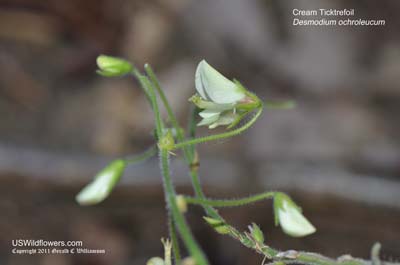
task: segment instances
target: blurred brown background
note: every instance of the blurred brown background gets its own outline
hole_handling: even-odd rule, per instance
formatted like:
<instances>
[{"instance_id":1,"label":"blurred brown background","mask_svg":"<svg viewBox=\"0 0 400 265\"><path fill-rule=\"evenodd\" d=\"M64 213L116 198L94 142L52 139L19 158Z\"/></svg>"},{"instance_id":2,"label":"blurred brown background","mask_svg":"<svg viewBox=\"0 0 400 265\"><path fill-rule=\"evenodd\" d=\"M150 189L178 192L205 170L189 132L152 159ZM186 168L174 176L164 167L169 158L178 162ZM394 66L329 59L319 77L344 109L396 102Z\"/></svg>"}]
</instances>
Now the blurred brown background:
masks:
<instances>
[{"instance_id":1,"label":"blurred brown background","mask_svg":"<svg viewBox=\"0 0 400 265\"><path fill-rule=\"evenodd\" d=\"M137 84L132 78L108 79L95 75L95 59L99 53L125 57L140 66L147 61L153 65L181 121L185 123L189 104L186 99L194 93L194 68L203 57L228 77L235 77L262 98L277 99L295 99L299 106L294 110L267 110L253 129L231 140L201 145L201 176L207 194L214 197L235 197L271 189L287 190L303 207L306 214L319 229L316 234L304 239L290 239L272 225L272 211L269 201L249 207L221 210L222 215L243 230L252 221L261 225L270 244L279 248L318 251L331 256L346 254L368 258L371 245L376 241L383 243L383 257L390 260L400 257L400 89L399 85L400 67L400 2L395 0L376 1L256 0L140 0L64 1L0 0L0 263L10 265L35 265L144 264L149 257L163 254L159 238L167 236L161 181L156 160L130 167L122 182L108 200L96 207L81 208L74 201L74 196L109 159L139 152L152 144L152 115ZM194 206L188 216L197 237L213 264L260 264L263 258L228 238L217 235L201 221L202 211ZM355 8L356 17L386 19L386 27L293 27L292 8L306 9L329 8ZM20 238L56 240L82 240L86 248L106 248L107 255L11 255L11 240ZM175 158L173 174L181 192L192 193L184 165Z\"/></svg>"}]
</instances>

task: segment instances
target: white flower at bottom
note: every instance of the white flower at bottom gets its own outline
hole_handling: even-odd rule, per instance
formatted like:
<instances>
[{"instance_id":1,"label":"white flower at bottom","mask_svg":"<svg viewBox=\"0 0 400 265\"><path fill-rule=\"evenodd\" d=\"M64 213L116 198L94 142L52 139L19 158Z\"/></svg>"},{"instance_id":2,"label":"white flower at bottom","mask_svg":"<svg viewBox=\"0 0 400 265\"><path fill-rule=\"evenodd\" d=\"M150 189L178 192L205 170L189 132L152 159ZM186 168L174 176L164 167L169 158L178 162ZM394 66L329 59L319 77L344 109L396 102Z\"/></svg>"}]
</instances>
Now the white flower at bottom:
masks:
<instances>
[{"instance_id":1,"label":"white flower at bottom","mask_svg":"<svg viewBox=\"0 0 400 265\"><path fill-rule=\"evenodd\" d=\"M301 212L300 208L286 195L282 193L278 193L274 199L274 205L275 217L277 222L285 233L293 237L301 237L309 235L315 232L316 228L305 218Z\"/></svg>"},{"instance_id":2,"label":"white flower at bottom","mask_svg":"<svg viewBox=\"0 0 400 265\"><path fill-rule=\"evenodd\" d=\"M107 198L119 180L123 173L125 169L126 165L126 161L118 159L111 163L97 174L92 182L86 186L78 193L76 197L76 201L81 205L92 205L97 204L101 202Z\"/></svg>"},{"instance_id":3,"label":"white flower at bottom","mask_svg":"<svg viewBox=\"0 0 400 265\"><path fill-rule=\"evenodd\" d=\"M197 126L208 125L210 129L216 128L217 126L224 125L228 125L235 121L238 117L239 116L231 111L225 112L219 112L207 110L202 111L198 114L203 118L201 122L197 124L199 125Z\"/></svg>"}]
</instances>

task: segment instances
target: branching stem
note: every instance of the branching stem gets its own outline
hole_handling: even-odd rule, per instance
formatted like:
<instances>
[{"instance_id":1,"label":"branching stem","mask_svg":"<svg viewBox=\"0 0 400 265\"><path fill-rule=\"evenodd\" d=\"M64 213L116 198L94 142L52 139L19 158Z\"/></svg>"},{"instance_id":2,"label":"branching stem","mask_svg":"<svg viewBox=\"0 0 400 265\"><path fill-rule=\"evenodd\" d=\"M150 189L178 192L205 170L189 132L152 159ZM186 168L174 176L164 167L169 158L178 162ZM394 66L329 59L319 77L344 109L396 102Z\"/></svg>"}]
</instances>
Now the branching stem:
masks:
<instances>
[{"instance_id":1,"label":"branching stem","mask_svg":"<svg viewBox=\"0 0 400 265\"><path fill-rule=\"evenodd\" d=\"M254 124L261 114L263 110L263 106L262 106L257 109L257 110L256 114L246 123L242 126L236 129L226 132L218 134L201 137L181 142L178 143L174 145L174 149L183 148L183 147L197 144L212 141L223 139L238 135L239 134L243 132L249 128Z\"/></svg>"},{"instance_id":2,"label":"branching stem","mask_svg":"<svg viewBox=\"0 0 400 265\"><path fill-rule=\"evenodd\" d=\"M185 197L186 202L190 204L205 205L215 207L230 207L241 206L245 205L266 199L273 198L275 194L275 192L264 192L266 193L262 193L243 198L237 199L213 199L197 198L186 196Z\"/></svg>"}]
</instances>

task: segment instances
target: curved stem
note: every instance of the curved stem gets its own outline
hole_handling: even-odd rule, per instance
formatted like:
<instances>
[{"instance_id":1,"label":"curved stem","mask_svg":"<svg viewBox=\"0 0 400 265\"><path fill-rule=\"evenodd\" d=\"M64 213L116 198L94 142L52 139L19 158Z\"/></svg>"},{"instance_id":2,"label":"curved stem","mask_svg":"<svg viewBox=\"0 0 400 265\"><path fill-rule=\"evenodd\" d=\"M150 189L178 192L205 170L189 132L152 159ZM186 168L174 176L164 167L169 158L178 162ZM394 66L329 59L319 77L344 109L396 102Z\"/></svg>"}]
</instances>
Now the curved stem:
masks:
<instances>
[{"instance_id":1,"label":"curved stem","mask_svg":"<svg viewBox=\"0 0 400 265\"><path fill-rule=\"evenodd\" d=\"M144 77L143 82L146 87L147 87L150 97L152 105L155 118L156 128L157 139L161 139L163 132L164 125L163 124L160 113L156 95L151 82L149 81L147 77Z\"/></svg>"},{"instance_id":2,"label":"curved stem","mask_svg":"<svg viewBox=\"0 0 400 265\"><path fill-rule=\"evenodd\" d=\"M144 79L147 78L141 74L135 66L135 65L132 64L133 70L132 69L132 74L138 81L142 88L145 95L151 106L152 106L152 101L147 88L144 83Z\"/></svg>"},{"instance_id":3,"label":"curved stem","mask_svg":"<svg viewBox=\"0 0 400 265\"><path fill-rule=\"evenodd\" d=\"M215 140L223 139L237 135L251 127L254 124L261 114L263 110L263 106L260 106L262 107L258 108L257 112L247 123L240 127L236 129L223 133L207 136L193 139L181 142L178 143L174 145L174 149L182 148L183 147Z\"/></svg>"},{"instance_id":4,"label":"curved stem","mask_svg":"<svg viewBox=\"0 0 400 265\"><path fill-rule=\"evenodd\" d=\"M167 98L161 87L157 78L152 68L149 64L145 64L144 68L146 72L154 86L160 96L161 100L163 103L166 109L169 118L173 126L176 130L178 140L179 139L183 139L184 137L180 129L179 124L175 116Z\"/></svg>"},{"instance_id":5,"label":"curved stem","mask_svg":"<svg viewBox=\"0 0 400 265\"><path fill-rule=\"evenodd\" d=\"M202 205L206 205L216 207L230 207L241 206L252 203L260 201L266 199L273 198L275 194L275 192L265 192L263 193L262 193L247 197L238 199L211 199L197 198L186 196L185 197L185 201L190 204Z\"/></svg>"},{"instance_id":6,"label":"curved stem","mask_svg":"<svg viewBox=\"0 0 400 265\"><path fill-rule=\"evenodd\" d=\"M125 160L127 164L135 164L146 160L152 157L157 154L157 147L154 145L141 154L132 157L128 157L123 160Z\"/></svg>"}]
</instances>

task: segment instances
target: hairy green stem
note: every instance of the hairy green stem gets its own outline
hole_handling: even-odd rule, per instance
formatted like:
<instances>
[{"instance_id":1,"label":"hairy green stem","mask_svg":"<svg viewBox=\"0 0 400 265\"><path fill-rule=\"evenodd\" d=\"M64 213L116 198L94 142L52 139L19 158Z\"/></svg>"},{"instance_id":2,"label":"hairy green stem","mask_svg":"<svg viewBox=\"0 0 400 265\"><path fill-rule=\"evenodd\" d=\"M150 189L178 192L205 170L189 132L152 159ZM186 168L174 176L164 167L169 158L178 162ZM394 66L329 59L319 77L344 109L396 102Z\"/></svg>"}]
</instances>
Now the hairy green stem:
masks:
<instances>
[{"instance_id":1,"label":"hairy green stem","mask_svg":"<svg viewBox=\"0 0 400 265\"><path fill-rule=\"evenodd\" d=\"M161 169L164 181L164 185L165 189L167 202L172 215L173 219L180 234L191 256L196 260L196 264L201 265L207 265L208 262L205 256L201 250L198 244L195 240L190 230L182 213L180 212L176 202L176 195L174 187L171 178L169 168L169 154L167 150L160 150Z\"/></svg>"},{"instance_id":2,"label":"hairy green stem","mask_svg":"<svg viewBox=\"0 0 400 265\"><path fill-rule=\"evenodd\" d=\"M155 75L150 66L146 65L146 71L160 96L166 108L170 120L177 132L177 138L180 142L174 148L183 148L185 159L188 164L196 197L185 197L187 202L193 204L198 204L203 206L208 215L219 220L224 220L213 207L227 207L243 205L274 197L275 192L267 192L244 198L229 200L213 200L205 198L198 176L198 158L195 152L194 144L230 137L238 134L249 128L257 119L263 110L260 108L255 116L250 121L240 128L222 134L209 136L185 141L176 118L161 88ZM252 248L272 260L274 264L288 264L317 265L376 265L376 262L365 261L360 259L350 258L341 261L328 258L318 254L291 250L292 251L280 252L264 244L260 245L248 240L246 233L241 233L233 227L230 226L230 231L229 235L238 240L248 247ZM160 150L162 169L167 199L175 223L191 255L197 260L198 264L207 264L207 260L195 241L187 225L182 213L180 213L175 200L176 197L174 189L169 173L169 153L165 150ZM194 138L195 130L194 116L196 113L194 110L189 127L190 137ZM272 104L268 102L269 107L282 108L287 108L293 106L290 104ZM380 264L389 265L399 265L399 264L383 262ZM178 261L180 257L175 256L175 260ZM173 252L179 256L179 252ZM150 93L150 97L155 96Z\"/></svg>"},{"instance_id":3,"label":"hairy green stem","mask_svg":"<svg viewBox=\"0 0 400 265\"><path fill-rule=\"evenodd\" d=\"M160 96L161 100L163 103L167 112L168 116L168 117L176 131L178 140L179 139L183 139L184 137L181 130L178 122L175 116L167 98L161 87L157 78L152 68L149 64L145 64L144 68L152 83L156 90Z\"/></svg>"},{"instance_id":4,"label":"hairy green stem","mask_svg":"<svg viewBox=\"0 0 400 265\"><path fill-rule=\"evenodd\" d=\"M170 234L172 245L175 262L175 264L179 264L178 265L181 263L181 259L179 243L177 236L175 224L173 222L171 216L168 221L169 231L170 229Z\"/></svg>"},{"instance_id":5,"label":"hairy green stem","mask_svg":"<svg viewBox=\"0 0 400 265\"><path fill-rule=\"evenodd\" d=\"M275 101L268 100L264 101L264 104L267 109L292 109L296 107L296 102L292 100L280 101Z\"/></svg>"},{"instance_id":6,"label":"hairy green stem","mask_svg":"<svg viewBox=\"0 0 400 265\"><path fill-rule=\"evenodd\" d=\"M237 199L209 199L197 198L186 196L185 197L185 201L189 204L206 205L214 207L230 207L241 206L252 203L262 200L266 199L273 198L275 194L275 192L266 192L262 193L243 198Z\"/></svg>"},{"instance_id":7,"label":"hairy green stem","mask_svg":"<svg viewBox=\"0 0 400 265\"><path fill-rule=\"evenodd\" d=\"M140 73L140 72L132 63L133 71L132 69L132 74L138 81L147 99L151 106L152 108L152 100L150 96L149 92L144 81L145 78L146 80L146 77Z\"/></svg>"},{"instance_id":8,"label":"hairy green stem","mask_svg":"<svg viewBox=\"0 0 400 265\"><path fill-rule=\"evenodd\" d=\"M255 115L246 123L242 126L236 129L223 133L212 135L207 136L193 139L181 142L175 144L173 149L176 149L196 144L223 139L238 135L239 134L251 127L256 121L261 114L263 110L263 106L261 106L257 111Z\"/></svg>"},{"instance_id":9,"label":"hairy green stem","mask_svg":"<svg viewBox=\"0 0 400 265\"><path fill-rule=\"evenodd\" d=\"M188 132L188 136L190 139L194 139L196 136L196 128L197 130L196 118L199 112L199 110L195 105L191 105L191 109L187 128ZM193 161L196 150L196 146L195 145L191 145L191 146L186 147L189 151L190 159L189 159L192 163ZM185 139L183 139L179 141L183 141ZM199 162L198 159L197 157L197 162Z\"/></svg>"},{"instance_id":10,"label":"hairy green stem","mask_svg":"<svg viewBox=\"0 0 400 265\"><path fill-rule=\"evenodd\" d=\"M184 136L181 131L179 124L175 115L163 90L162 90L158 80L154 72L149 64L146 64L145 67L146 72L160 96L161 99L167 111L170 120L177 133L177 138L180 142L184 141ZM190 174L192 182L192 185L196 195L200 198L205 198L204 194L202 191L200 183L198 176L198 172L196 164L198 164L198 158L195 154L195 145L185 146L183 149L185 160L188 165L190 169ZM195 106L191 113L189 123L189 137L194 138L195 136L196 128L195 117L198 112ZM205 208L206 212L216 218L216 211L207 206Z\"/></svg>"},{"instance_id":11,"label":"hairy green stem","mask_svg":"<svg viewBox=\"0 0 400 265\"><path fill-rule=\"evenodd\" d=\"M192 184L195 194L198 198L206 198L202 190L200 182L198 175L198 167L199 161L197 156L195 153L195 146L193 143L192 145L184 146L183 151L186 163L190 169L190 173ZM183 142L184 140L184 136L181 132L179 124L175 115L163 90L162 90L158 80L152 68L149 64L145 64L145 70L154 86L159 94L162 101L167 111L170 120L177 133L177 137L178 141ZM191 113L189 123L189 137L194 139L196 130L195 116L197 115L198 111L196 107L194 107ZM215 209L207 205L203 205L206 213L214 218L222 219Z\"/></svg>"},{"instance_id":12,"label":"hairy green stem","mask_svg":"<svg viewBox=\"0 0 400 265\"><path fill-rule=\"evenodd\" d=\"M184 141L184 135L179 125L178 121L166 96L160 85L160 84L152 68L149 64L145 64L144 68L152 83L155 88L160 96L162 102L167 112L169 120L170 120L176 132L176 138L180 141ZM191 154L190 150L186 148L183 149L184 152L184 156L187 163L188 163L192 160L193 156Z\"/></svg>"},{"instance_id":13,"label":"hairy green stem","mask_svg":"<svg viewBox=\"0 0 400 265\"><path fill-rule=\"evenodd\" d=\"M169 154L167 150L159 150L160 161L166 200L171 216L168 215L171 220L176 226L190 254L196 261L198 265L208 265L208 262L200 247L195 240L189 228L183 215L180 211L176 203L176 193L170 176L169 165ZM148 94L154 114L156 128L157 140L161 139L164 126L159 109L153 83L145 76L144 76L139 73L135 73L144 89ZM179 251L176 247L177 240L175 240L174 256ZM171 238L175 237L175 235L171 235ZM171 229L172 234L175 231Z\"/></svg>"},{"instance_id":14,"label":"hairy green stem","mask_svg":"<svg viewBox=\"0 0 400 265\"><path fill-rule=\"evenodd\" d=\"M154 145L141 154L131 157L127 157L123 160L125 160L127 164L135 164L146 160L152 157L157 154L157 147Z\"/></svg>"}]
</instances>

